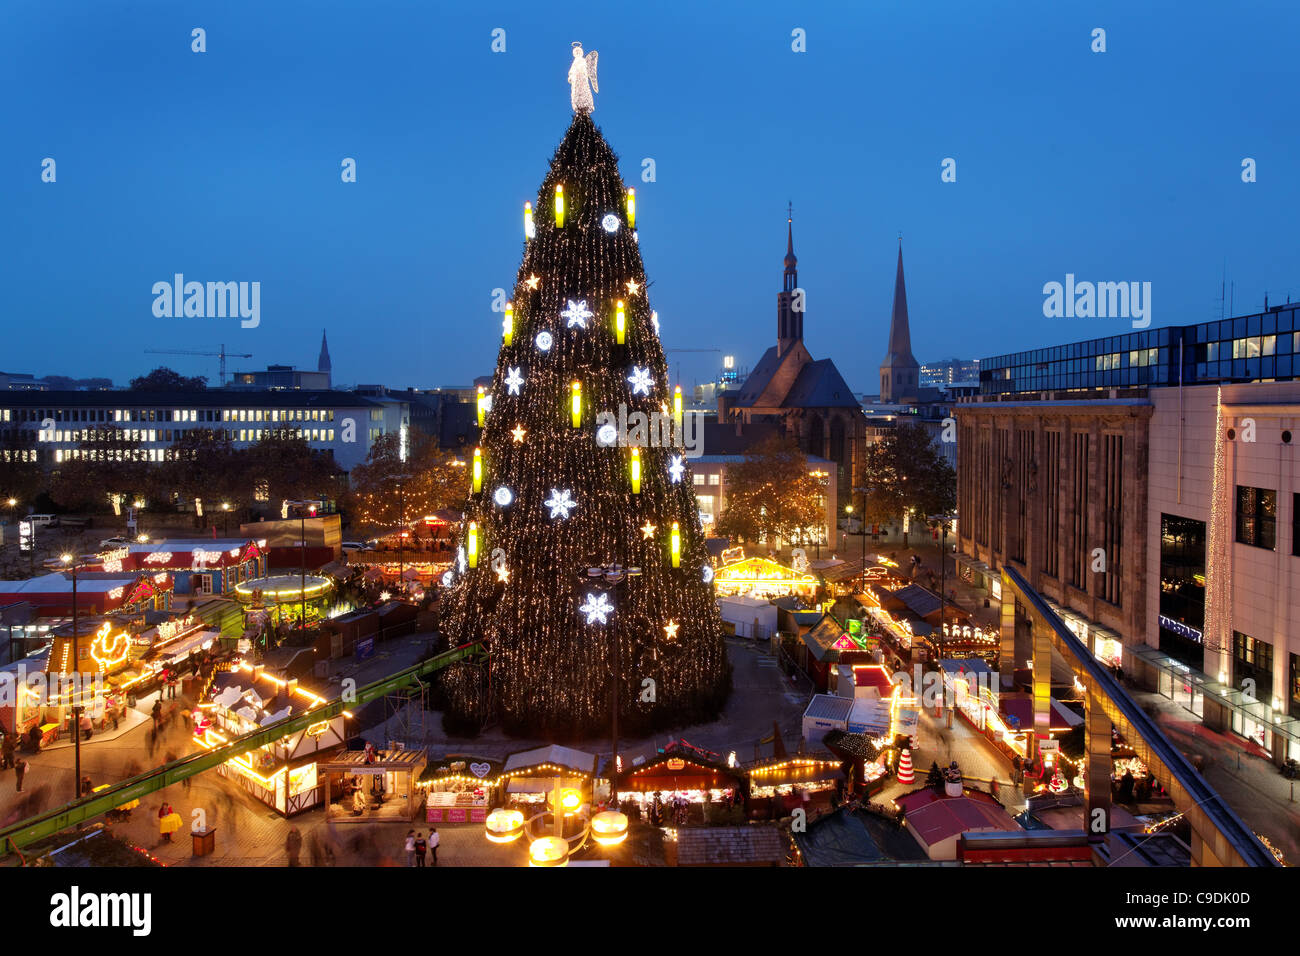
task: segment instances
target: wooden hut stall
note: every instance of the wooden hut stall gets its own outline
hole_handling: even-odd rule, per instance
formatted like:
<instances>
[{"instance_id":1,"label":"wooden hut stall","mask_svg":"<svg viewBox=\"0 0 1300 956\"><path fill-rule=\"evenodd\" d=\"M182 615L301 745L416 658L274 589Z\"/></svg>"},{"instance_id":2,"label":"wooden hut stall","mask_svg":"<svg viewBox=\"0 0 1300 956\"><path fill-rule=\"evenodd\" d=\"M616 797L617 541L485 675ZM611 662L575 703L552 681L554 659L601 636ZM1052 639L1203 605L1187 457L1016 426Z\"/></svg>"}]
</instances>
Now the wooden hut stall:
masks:
<instances>
[{"instance_id":1,"label":"wooden hut stall","mask_svg":"<svg viewBox=\"0 0 1300 956\"><path fill-rule=\"evenodd\" d=\"M424 804L418 782L427 766L427 752L421 750L346 750L318 763L317 770L324 783L328 819L337 822L414 821L420 817Z\"/></svg>"},{"instance_id":2,"label":"wooden hut stall","mask_svg":"<svg viewBox=\"0 0 1300 956\"><path fill-rule=\"evenodd\" d=\"M471 755L454 754L427 765L417 784L425 796L426 822L434 825L455 824L483 824L490 809L497 804L498 782L502 767L501 762Z\"/></svg>"},{"instance_id":3,"label":"wooden hut stall","mask_svg":"<svg viewBox=\"0 0 1300 956\"><path fill-rule=\"evenodd\" d=\"M662 804L671 805L675 798L687 804L687 817L690 822L703 821L705 803L739 803L745 794L746 782L744 773L717 754L691 745L683 741L672 741L663 748L652 747L622 755L622 770L618 778L618 803L631 802L640 810L643 819L649 819L649 810L658 794Z\"/></svg>"},{"instance_id":4,"label":"wooden hut stall","mask_svg":"<svg viewBox=\"0 0 1300 956\"><path fill-rule=\"evenodd\" d=\"M525 810L525 817L538 809L534 804L545 803L548 794L557 788L578 790L582 795L584 803L591 803L597 766L596 755L559 745L553 744L512 754L507 757L500 778L500 792L507 806Z\"/></svg>"},{"instance_id":5,"label":"wooden hut stall","mask_svg":"<svg viewBox=\"0 0 1300 956\"><path fill-rule=\"evenodd\" d=\"M747 765L744 769L748 777L747 813L750 819L778 819L789 815L792 810L802 806L811 815L831 809L831 799L845 779L842 760L828 752L821 754L800 754L767 758Z\"/></svg>"}]
</instances>

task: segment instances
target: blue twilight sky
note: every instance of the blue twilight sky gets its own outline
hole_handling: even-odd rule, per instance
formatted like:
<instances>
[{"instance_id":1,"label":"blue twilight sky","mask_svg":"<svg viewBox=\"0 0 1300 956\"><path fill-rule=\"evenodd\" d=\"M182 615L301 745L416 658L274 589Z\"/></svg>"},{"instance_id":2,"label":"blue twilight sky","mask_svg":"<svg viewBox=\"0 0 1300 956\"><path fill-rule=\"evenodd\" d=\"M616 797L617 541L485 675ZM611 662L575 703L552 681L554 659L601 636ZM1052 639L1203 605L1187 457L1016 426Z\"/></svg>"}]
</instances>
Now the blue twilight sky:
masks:
<instances>
[{"instance_id":1,"label":"blue twilight sky","mask_svg":"<svg viewBox=\"0 0 1300 956\"><path fill-rule=\"evenodd\" d=\"M1151 281L1154 327L1217 318L1225 261L1238 313L1300 295L1297 5L1293 2L1023 2L665 3L236 2L6 0L0 19L0 273L4 285L2 370L127 379L161 362L216 380L216 359L143 355L145 347L252 352L232 367L315 366L322 327L328 329L336 382L426 387L464 383L493 369L501 330L491 290L511 285L521 252L521 203L533 197L571 116L566 79L573 39L600 53L596 118L637 190L640 243L667 347L720 348L748 368L774 339L787 201L792 200L801 285L807 290L806 342L815 357L833 357L855 390L875 392L886 342L898 232L903 238L916 358L977 357L1125 331L1127 320L1042 318L1045 281ZM261 281L261 326L244 330L237 319L154 318L151 285L180 271L189 279ZM669 356L684 385L710 378L720 359L709 353ZM340 182L342 158L356 158L358 182ZM191 28L206 29L207 53L191 53ZM1242 158L1257 160L1258 182L1241 182ZM656 160L657 181L640 182L642 157ZM40 182L43 158L56 159L57 182ZM940 182L944 158L957 160L957 182ZM1091 52L1093 28L1106 29L1106 53ZM506 53L490 50L495 27L506 30ZM791 51L793 29L806 30L806 53Z\"/></svg>"}]
</instances>

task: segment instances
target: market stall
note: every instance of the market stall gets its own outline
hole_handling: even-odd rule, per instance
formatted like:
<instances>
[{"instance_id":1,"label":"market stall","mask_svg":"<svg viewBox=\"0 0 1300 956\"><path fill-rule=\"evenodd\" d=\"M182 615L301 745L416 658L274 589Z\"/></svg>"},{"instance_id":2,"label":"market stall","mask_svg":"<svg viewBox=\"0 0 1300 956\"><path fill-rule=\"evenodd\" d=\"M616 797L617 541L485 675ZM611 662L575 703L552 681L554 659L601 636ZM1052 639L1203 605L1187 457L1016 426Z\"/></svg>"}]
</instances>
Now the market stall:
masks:
<instances>
[{"instance_id":1,"label":"market stall","mask_svg":"<svg viewBox=\"0 0 1300 956\"><path fill-rule=\"evenodd\" d=\"M331 716L218 765L217 775L225 777L268 806L287 817L320 805L323 795L318 775L318 763L344 746L346 715ZM215 749L262 727L321 708L327 700L295 679L283 679L267 673L262 666L239 661L229 670L215 674L209 699L195 709L194 743L203 750Z\"/></svg>"},{"instance_id":2,"label":"market stall","mask_svg":"<svg viewBox=\"0 0 1300 956\"><path fill-rule=\"evenodd\" d=\"M714 580L716 593L723 596L744 595L757 598L768 599L797 594L809 600L813 600L819 586L818 576L806 571L800 572L764 557L751 557L725 564L715 572Z\"/></svg>"},{"instance_id":3,"label":"market stall","mask_svg":"<svg viewBox=\"0 0 1300 956\"><path fill-rule=\"evenodd\" d=\"M748 782L747 814L750 819L780 818L789 815L791 810L802 807L811 812L830 809L832 796L842 787L844 782L843 761L829 753L822 755L799 755L769 758L749 764L744 767Z\"/></svg>"},{"instance_id":4,"label":"market stall","mask_svg":"<svg viewBox=\"0 0 1300 956\"><path fill-rule=\"evenodd\" d=\"M703 821L703 804L739 803L744 797L746 778L733 759L729 761L715 753L675 740L661 748L654 745L622 755L622 771L618 779L618 796L620 804L630 802L638 807L643 818L654 822L656 804L661 809L666 805L675 806L677 819L683 817L696 822Z\"/></svg>"},{"instance_id":5,"label":"market stall","mask_svg":"<svg viewBox=\"0 0 1300 956\"><path fill-rule=\"evenodd\" d=\"M365 749L339 752L317 763L316 772L323 785L328 818L336 822L413 821L419 819L424 808L423 791L418 783L427 767L427 755L425 750L385 750Z\"/></svg>"},{"instance_id":6,"label":"market stall","mask_svg":"<svg viewBox=\"0 0 1300 956\"><path fill-rule=\"evenodd\" d=\"M557 788L577 790L587 803L591 803L597 766L596 755L560 745L554 744L511 754L506 758L499 781L501 798L511 807L543 803L549 793Z\"/></svg>"},{"instance_id":7,"label":"market stall","mask_svg":"<svg viewBox=\"0 0 1300 956\"><path fill-rule=\"evenodd\" d=\"M501 762L469 755L451 755L427 766L416 785L425 793L426 822L436 825L451 824L483 824L489 809L497 800L498 780L502 767Z\"/></svg>"}]
</instances>

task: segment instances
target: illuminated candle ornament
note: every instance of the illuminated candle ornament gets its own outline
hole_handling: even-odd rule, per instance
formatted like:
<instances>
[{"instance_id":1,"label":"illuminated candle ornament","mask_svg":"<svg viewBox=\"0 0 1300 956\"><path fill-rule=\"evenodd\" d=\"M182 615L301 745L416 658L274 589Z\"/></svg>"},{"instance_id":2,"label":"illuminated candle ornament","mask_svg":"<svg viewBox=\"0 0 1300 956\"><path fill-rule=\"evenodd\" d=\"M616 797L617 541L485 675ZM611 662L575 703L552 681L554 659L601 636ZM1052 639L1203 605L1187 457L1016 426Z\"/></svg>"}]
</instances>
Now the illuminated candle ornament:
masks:
<instances>
[{"instance_id":1,"label":"illuminated candle ornament","mask_svg":"<svg viewBox=\"0 0 1300 956\"><path fill-rule=\"evenodd\" d=\"M624 302L620 299L616 304L615 327L617 344L624 345L626 337L626 323Z\"/></svg>"},{"instance_id":2,"label":"illuminated candle ornament","mask_svg":"<svg viewBox=\"0 0 1300 956\"><path fill-rule=\"evenodd\" d=\"M673 418L674 424L680 435L682 425L682 420L683 408L681 386L675 386L673 402Z\"/></svg>"},{"instance_id":3,"label":"illuminated candle ornament","mask_svg":"<svg viewBox=\"0 0 1300 956\"><path fill-rule=\"evenodd\" d=\"M678 522L674 521L672 525L670 543L671 541L671 553L672 567L676 568L680 568L680 531Z\"/></svg>"},{"instance_id":4,"label":"illuminated candle ornament","mask_svg":"<svg viewBox=\"0 0 1300 956\"><path fill-rule=\"evenodd\" d=\"M641 489L641 461L639 448L633 447L631 450L631 460L630 465L632 490L633 494L639 494Z\"/></svg>"},{"instance_id":5,"label":"illuminated candle ornament","mask_svg":"<svg viewBox=\"0 0 1300 956\"><path fill-rule=\"evenodd\" d=\"M467 563L470 568L476 568L478 561L478 531L476 521L470 521L467 537Z\"/></svg>"},{"instance_id":6,"label":"illuminated candle ornament","mask_svg":"<svg viewBox=\"0 0 1300 956\"><path fill-rule=\"evenodd\" d=\"M575 380L571 385L571 417L572 427L577 428L581 426L582 408L581 383Z\"/></svg>"},{"instance_id":7,"label":"illuminated candle ornament","mask_svg":"<svg viewBox=\"0 0 1300 956\"><path fill-rule=\"evenodd\" d=\"M477 421L480 428L484 427L488 401L484 386L477 386Z\"/></svg>"},{"instance_id":8,"label":"illuminated candle ornament","mask_svg":"<svg viewBox=\"0 0 1300 956\"><path fill-rule=\"evenodd\" d=\"M554 204L555 222L557 227L562 228L564 224L565 212L565 202L563 188L563 184L557 184L555 188L555 200Z\"/></svg>"},{"instance_id":9,"label":"illuminated candle ornament","mask_svg":"<svg viewBox=\"0 0 1300 956\"><path fill-rule=\"evenodd\" d=\"M482 453L480 447L476 447L474 451L474 455L472 467L472 490L476 493L481 491L482 483Z\"/></svg>"},{"instance_id":10,"label":"illuminated candle ornament","mask_svg":"<svg viewBox=\"0 0 1300 956\"><path fill-rule=\"evenodd\" d=\"M526 202L524 212L524 228L526 240L535 238L535 228L532 209L531 202Z\"/></svg>"},{"instance_id":11,"label":"illuminated candle ornament","mask_svg":"<svg viewBox=\"0 0 1300 956\"><path fill-rule=\"evenodd\" d=\"M635 216L636 210L635 189L630 187L627 191L626 208L628 227L635 228Z\"/></svg>"},{"instance_id":12,"label":"illuminated candle ornament","mask_svg":"<svg viewBox=\"0 0 1300 956\"><path fill-rule=\"evenodd\" d=\"M512 341L514 321L513 306L512 302L506 302L505 313L503 324L503 344L507 346L511 345Z\"/></svg>"}]
</instances>

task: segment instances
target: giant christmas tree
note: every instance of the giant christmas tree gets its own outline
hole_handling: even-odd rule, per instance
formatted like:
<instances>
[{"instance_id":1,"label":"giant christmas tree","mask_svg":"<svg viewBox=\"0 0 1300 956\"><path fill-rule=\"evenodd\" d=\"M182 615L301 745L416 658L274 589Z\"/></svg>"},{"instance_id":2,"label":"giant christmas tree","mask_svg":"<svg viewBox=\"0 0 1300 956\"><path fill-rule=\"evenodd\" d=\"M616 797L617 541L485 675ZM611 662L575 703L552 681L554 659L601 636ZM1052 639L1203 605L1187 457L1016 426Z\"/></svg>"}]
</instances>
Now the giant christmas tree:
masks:
<instances>
[{"instance_id":1,"label":"giant christmas tree","mask_svg":"<svg viewBox=\"0 0 1300 956\"><path fill-rule=\"evenodd\" d=\"M490 392L479 399L485 426L471 465L471 490L453 584L446 597L442 628L454 645L485 638L490 653L485 671L458 665L442 681L450 727L497 717L509 732L564 740L594 735L608 728L616 692L620 725L632 734L714 718L725 702L731 678L689 469L680 444L680 399L675 405L655 314L650 308L635 224L634 193L621 181L615 155L591 119L585 72L574 85L574 117L535 200L525 207L525 249L504 322L503 342ZM574 71L584 64L577 50Z\"/></svg>"}]
</instances>

